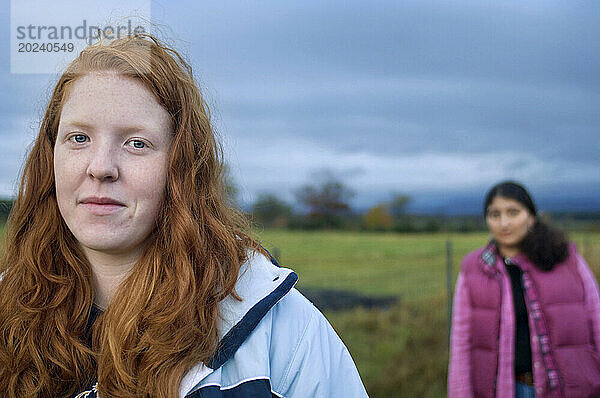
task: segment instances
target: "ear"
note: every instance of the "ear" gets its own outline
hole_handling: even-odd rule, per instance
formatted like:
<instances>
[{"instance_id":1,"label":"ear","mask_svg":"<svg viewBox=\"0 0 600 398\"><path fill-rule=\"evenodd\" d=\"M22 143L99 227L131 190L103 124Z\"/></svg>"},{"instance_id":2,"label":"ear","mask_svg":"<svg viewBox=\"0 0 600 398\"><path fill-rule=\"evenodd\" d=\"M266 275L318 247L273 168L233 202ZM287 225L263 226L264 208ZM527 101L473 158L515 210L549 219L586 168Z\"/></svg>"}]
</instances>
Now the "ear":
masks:
<instances>
[{"instance_id":1,"label":"ear","mask_svg":"<svg viewBox=\"0 0 600 398\"><path fill-rule=\"evenodd\" d=\"M533 227L535 223L535 218L534 216L530 214L528 218L528 221L527 225L529 230L531 230Z\"/></svg>"}]
</instances>

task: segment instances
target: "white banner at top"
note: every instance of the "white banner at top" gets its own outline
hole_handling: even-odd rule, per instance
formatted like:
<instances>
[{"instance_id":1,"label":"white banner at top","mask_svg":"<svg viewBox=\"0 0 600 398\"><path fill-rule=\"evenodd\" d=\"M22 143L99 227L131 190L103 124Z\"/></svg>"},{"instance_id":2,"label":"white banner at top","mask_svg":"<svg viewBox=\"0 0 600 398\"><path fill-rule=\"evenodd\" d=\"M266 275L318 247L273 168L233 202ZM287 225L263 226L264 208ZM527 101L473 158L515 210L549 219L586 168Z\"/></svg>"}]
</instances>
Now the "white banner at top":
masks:
<instances>
[{"instance_id":1,"label":"white banner at top","mask_svg":"<svg viewBox=\"0 0 600 398\"><path fill-rule=\"evenodd\" d=\"M150 33L151 17L151 0L104 0L100 1L88 0L50 0L11 0L10 38L11 42L10 51L11 73L43 73L58 74L87 46L101 38L110 40L133 35L137 33Z\"/></svg>"}]
</instances>

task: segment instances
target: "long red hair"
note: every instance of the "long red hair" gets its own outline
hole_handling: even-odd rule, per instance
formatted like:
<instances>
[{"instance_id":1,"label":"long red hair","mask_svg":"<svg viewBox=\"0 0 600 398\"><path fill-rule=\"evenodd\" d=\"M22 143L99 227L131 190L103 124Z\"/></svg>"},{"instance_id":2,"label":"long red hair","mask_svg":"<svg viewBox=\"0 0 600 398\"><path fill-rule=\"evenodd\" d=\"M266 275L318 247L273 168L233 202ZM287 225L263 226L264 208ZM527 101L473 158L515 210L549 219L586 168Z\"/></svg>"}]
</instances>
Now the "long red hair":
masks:
<instances>
[{"instance_id":1,"label":"long red hair","mask_svg":"<svg viewBox=\"0 0 600 398\"><path fill-rule=\"evenodd\" d=\"M259 249L256 241L251 238L248 223L228 202L223 183L222 152L211 127L207 107L195 83L191 68L178 53L147 34L105 43L100 42L85 49L68 67L59 79L52 94L38 135L26 161L17 197L7 224L0 269L3 274L0 284L0 396L7 397L70 396L88 381L89 376L97 374L100 395L114 397L176 397L183 375L197 363L208 361L217 349L218 302L233 293L241 263L247 260L247 249ZM111 70L140 81L153 93L172 118L173 134L169 160L165 202L139 261L115 293L107 309L94 324L92 348L87 347L83 336L94 299L91 266L59 213L56 198L53 167L53 152L62 106L74 81L90 71Z\"/></svg>"}]
</instances>

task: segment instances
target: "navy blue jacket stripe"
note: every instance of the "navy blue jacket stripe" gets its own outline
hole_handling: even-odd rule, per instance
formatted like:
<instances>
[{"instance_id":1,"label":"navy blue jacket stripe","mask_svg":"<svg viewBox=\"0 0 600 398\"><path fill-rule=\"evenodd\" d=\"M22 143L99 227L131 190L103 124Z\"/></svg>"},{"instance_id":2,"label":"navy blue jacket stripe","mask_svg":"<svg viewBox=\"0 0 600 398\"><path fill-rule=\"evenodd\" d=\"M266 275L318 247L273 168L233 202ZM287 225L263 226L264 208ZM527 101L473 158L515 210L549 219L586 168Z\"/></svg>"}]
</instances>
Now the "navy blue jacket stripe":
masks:
<instances>
[{"instance_id":1,"label":"navy blue jacket stripe","mask_svg":"<svg viewBox=\"0 0 600 398\"><path fill-rule=\"evenodd\" d=\"M223 365L238 349L260 322L265 315L283 296L287 294L297 281L299 277L292 271L286 278L273 292L261 300L244 315L240 322L233 326L220 342L216 353L210 361L207 366L213 369L217 369Z\"/></svg>"},{"instance_id":2,"label":"navy blue jacket stripe","mask_svg":"<svg viewBox=\"0 0 600 398\"><path fill-rule=\"evenodd\" d=\"M265 379L257 379L255 380L251 380L238 385L236 387L222 390L219 386L210 385L199 389L191 394L186 396L186 398L280 398L271 392L271 388L269 380Z\"/></svg>"}]
</instances>

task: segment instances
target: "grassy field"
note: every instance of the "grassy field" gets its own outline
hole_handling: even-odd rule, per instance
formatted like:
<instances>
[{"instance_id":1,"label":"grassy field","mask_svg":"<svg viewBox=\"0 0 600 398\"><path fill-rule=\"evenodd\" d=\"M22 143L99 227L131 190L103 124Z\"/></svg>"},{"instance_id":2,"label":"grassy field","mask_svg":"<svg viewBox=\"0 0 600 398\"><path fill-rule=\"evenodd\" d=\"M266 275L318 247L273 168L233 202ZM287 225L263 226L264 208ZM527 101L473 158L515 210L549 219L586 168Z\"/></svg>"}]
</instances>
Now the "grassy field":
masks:
<instances>
[{"instance_id":1,"label":"grassy field","mask_svg":"<svg viewBox=\"0 0 600 398\"><path fill-rule=\"evenodd\" d=\"M281 265L295 270L300 276L298 287L347 289L371 295L399 295L406 301L417 301L437 295L446 285L446 240L452 241L452 259L454 274L458 273L462 257L470 251L485 244L488 240L488 235L484 233L458 234L412 234L323 231L310 232L282 230L267 230L257 233L263 245L272 252L279 252L279 261ZM571 236L585 256L599 258L600 233L590 234L577 233Z\"/></svg>"},{"instance_id":2,"label":"grassy field","mask_svg":"<svg viewBox=\"0 0 600 398\"><path fill-rule=\"evenodd\" d=\"M446 276L446 240L452 241L453 283L459 270L462 257L470 251L485 244L489 236L484 233L462 234L401 234L338 232L323 231L307 232L280 230L268 230L258 233L263 245L271 251L278 251L281 265L295 269L300 277L298 287L346 289L372 295L394 295L402 298L398 304L386 310L366 310L361 308L342 312L325 312L327 316L352 353L371 397L407 396L432 397L446 397L446 380L448 349L448 331ZM600 233L573 233L571 236L597 276L600 276Z\"/></svg>"},{"instance_id":3,"label":"grassy field","mask_svg":"<svg viewBox=\"0 0 600 398\"><path fill-rule=\"evenodd\" d=\"M259 235L264 246L270 250L278 248L280 264L292 268L300 275L299 287L326 288L334 288L352 290L371 295L399 295L408 300L416 300L428 297L437 292L445 285L446 260L445 253L446 236L441 234L433 235L403 235L391 233L364 233L323 231L309 232L278 230L267 230ZM474 234L452 238L455 249L454 261L457 265L461 258L468 250L485 243L485 236Z\"/></svg>"}]
</instances>

